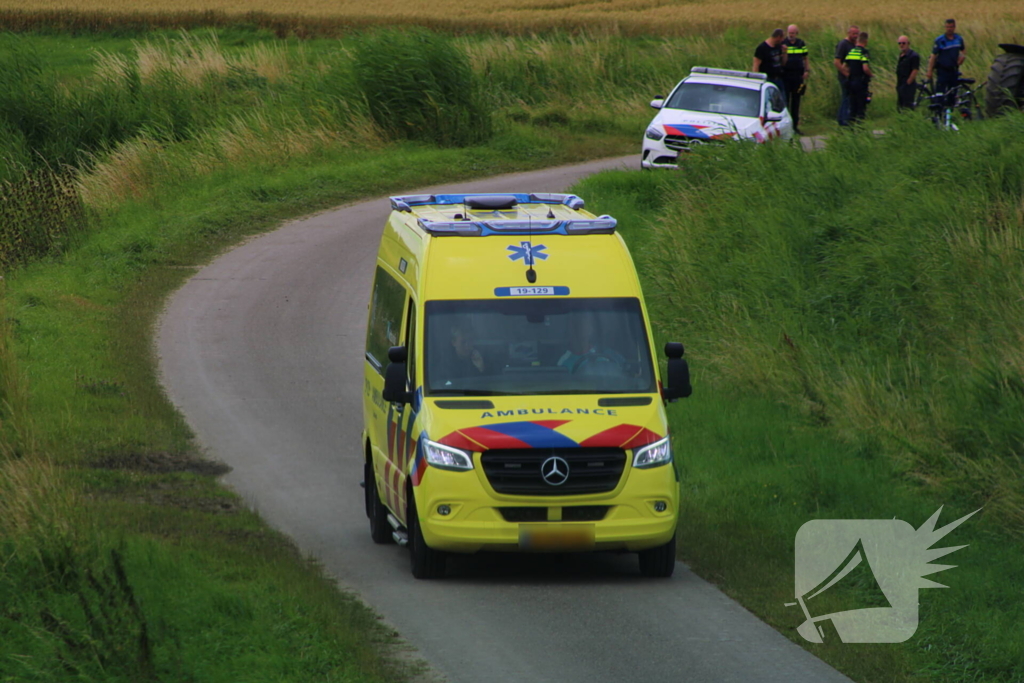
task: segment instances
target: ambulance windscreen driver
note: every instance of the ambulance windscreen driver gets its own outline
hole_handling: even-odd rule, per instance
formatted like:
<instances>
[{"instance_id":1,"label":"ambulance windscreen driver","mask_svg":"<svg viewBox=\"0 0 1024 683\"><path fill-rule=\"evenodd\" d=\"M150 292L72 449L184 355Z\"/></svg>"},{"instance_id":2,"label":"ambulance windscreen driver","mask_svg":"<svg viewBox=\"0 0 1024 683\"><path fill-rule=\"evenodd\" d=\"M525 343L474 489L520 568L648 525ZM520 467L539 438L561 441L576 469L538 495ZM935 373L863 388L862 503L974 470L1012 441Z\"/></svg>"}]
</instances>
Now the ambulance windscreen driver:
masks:
<instances>
[{"instance_id":1,"label":"ambulance windscreen driver","mask_svg":"<svg viewBox=\"0 0 1024 683\"><path fill-rule=\"evenodd\" d=\"M611 348L600 343L602 338L597 320L589 313L575 313L570 316L570 332L569 349L557 360L557 365L566 368L572 373L595 374L613 372L620 372L625 363L625 358Z\"/></svg>"},{"instance_id":2,"label":"ambulance windscreen driver","mask_svg":"<svg viewBox=\"0 0 1024 683\"><path fill-rule=\"evenodd\" d=\"M457 322L452 326L451 331L452 356L449 363L449 373L451 378L456 379L479 376L485 372L485 363L482 355L475 345L476 336L473 328L468 322Z\"/></svg>"}]
</instances>

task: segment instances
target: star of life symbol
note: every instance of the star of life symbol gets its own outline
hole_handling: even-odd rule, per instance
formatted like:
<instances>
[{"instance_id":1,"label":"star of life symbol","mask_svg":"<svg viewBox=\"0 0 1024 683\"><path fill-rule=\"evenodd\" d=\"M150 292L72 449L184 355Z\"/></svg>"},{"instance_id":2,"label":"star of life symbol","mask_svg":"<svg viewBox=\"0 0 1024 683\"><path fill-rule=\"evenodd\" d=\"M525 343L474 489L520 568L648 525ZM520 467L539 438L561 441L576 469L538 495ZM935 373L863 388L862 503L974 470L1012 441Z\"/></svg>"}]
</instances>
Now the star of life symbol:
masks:
<instances>
[{"instance_id":1,"label":"star of life symbol","mask_svg":"<svg viewBox=\"0 0 1024 683\"><path fill-rule=\"evenodd\" d=\"M522 241L519 246L509 245L506 249L511 252L508 256L512 262L523 258L525 265L533 266L536 259L541 260L547 260L549 255L545 253L546 245L532 245L527 241Z\"/></svg>"},{"instance_id":2,"label":"star of life symbol","mask_svg":"<svg viewBox=\"0 0 1024 683\"><path fill-rule=\"evenodd\" d=\"M943 588L948 587L922 577L956 567L952 565L934 565L929 562L966 547L930 548L978 511L973 512L936 530L935 525L942 510L941 506L918 530L903 520L813 520L802 525L795 537L795 593L798 602L785 605L800 606L806 620L796 629L805 640L816 643L839 640L845 643L895 643L907 641L917 630L919 615L918 589L923 588Z\"/></svg>"}]
</instances>

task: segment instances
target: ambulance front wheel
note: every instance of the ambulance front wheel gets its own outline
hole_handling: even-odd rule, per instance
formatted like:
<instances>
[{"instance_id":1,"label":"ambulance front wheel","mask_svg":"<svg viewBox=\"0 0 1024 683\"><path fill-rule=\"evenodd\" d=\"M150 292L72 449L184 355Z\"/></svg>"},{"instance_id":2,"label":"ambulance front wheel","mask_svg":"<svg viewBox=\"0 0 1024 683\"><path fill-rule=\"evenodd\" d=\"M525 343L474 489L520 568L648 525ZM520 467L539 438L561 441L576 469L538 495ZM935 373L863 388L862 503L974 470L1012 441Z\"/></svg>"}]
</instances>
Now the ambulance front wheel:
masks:
<instances>
[{"instance_id":1,"label":"ambulance front wheel","mask_svg":"<svg viewBox=\"0 0 1024 683\"><path fill-rule=\"evenodd\" d=\"M387 518L388 510L380 499L372 463L368 460L364 467L364 477L367 515L369 519L371 538L376 544L387 544L393 542L392 530Z\"/></svg>"},{"instance_id":2,"label":"ambulance front wheel","mask_svg":"<svg viewBox=\"0 0 1024 683\"><path fill-rule=\"evenodd\" d=\"M410 491L408 495L408 510L407 514L412 575L418 579L435 579L444 577L446 566L446 556L444 552L432 549L426 543L421 530L413 493Z\"/></svg>"},{"instance_id":3,"label":"ambulance front wheel","mask_svg":"<svg viewBox=\"0 0 1024 683\"><path fill-rule=\"evenodd\" d=\"M661 546L638 552L641 575L646 577L657 578L666 578L671 577L674 571L676 562L676 539L674 535L669 542Z\"/></svg>"}]
</instances>

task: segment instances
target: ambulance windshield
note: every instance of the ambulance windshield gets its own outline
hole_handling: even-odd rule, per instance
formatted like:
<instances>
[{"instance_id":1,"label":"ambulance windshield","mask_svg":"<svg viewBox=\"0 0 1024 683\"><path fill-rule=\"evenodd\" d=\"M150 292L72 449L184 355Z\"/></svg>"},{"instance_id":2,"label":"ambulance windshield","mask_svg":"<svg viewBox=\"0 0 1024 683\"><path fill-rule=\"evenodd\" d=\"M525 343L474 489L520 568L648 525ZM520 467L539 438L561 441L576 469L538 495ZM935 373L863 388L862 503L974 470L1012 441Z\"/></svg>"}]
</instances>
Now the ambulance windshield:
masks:
<instances>
[{"instance_id":1,"label":"ambulance windshield","mask_svg":"<svg viewBox=\"0 0 1024 683\"><path fill-rule=\"evenodd\" d=\"M624 393L652 392L656 391L648 340L639 302L636 298L509 298L493 300L431 301L426 303L425 346L425 390L428 395L502 395Z\"/></svg>"}]
</instances>

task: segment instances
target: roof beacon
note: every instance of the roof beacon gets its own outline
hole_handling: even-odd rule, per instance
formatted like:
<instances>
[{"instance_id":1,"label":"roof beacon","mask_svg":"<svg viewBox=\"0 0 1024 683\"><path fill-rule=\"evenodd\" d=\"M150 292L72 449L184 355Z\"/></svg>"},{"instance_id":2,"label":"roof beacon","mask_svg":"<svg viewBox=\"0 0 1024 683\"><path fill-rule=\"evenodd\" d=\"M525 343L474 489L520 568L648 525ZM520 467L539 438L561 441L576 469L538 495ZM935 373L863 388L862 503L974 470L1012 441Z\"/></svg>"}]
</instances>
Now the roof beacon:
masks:
<instances>
[{"instance_id":1,"label":"roof beacon","mask_svg":"<svg viewBox=\"0 0 1024 683\"><path fill-rule=\"evenodd\" d=\"M522 235L532 238L532 234L586 235L611 234L616 231L617 221L608 215L579 214L584 210L584 201L576 195L549 193L510 193L491 195L473 195L451 194L394 196L390 198L393 210L412 214L419 228L430 236L467 236ZM544 213L535 216L530 213L530 205L543 208ZM451 214L450 209L462 210Z\"/></svg>"},{"instance_id":2,"label":"roof beacon","mask_svg":"<svg viewBox=\"0 0 1024 683\"><path fill-rule=\"evenodd\" d=\"M691 68L691 73L695 73L733 77L746 78L761 80L767 80L767 73L749 72L716 68L699 66L695 66Z\"/></svg>"}]
</instances>

